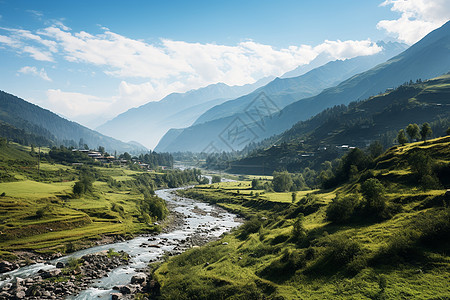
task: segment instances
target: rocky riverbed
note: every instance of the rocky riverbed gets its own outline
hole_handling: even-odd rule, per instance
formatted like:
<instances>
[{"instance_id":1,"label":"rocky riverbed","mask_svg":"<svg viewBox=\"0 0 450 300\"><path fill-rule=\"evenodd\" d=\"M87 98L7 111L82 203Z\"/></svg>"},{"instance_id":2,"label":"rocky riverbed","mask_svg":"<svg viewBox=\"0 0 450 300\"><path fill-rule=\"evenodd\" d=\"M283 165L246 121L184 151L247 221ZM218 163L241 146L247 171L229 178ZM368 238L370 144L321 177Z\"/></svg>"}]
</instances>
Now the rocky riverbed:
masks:
<instances>
[{"instance_id":1,"label":"rocky riverbed","mask_svg":"<svg viewBox=\"0 0 450 300\"><path fill-rule=\"evenodd\" d=\"M62 299L69 295L75 294L88 287L93 283L95 279L105 277L112 270L122 265L127 265L129 261L129 255L122 251L118 252L110 251L102 251L104 252L86 255L78 259L70 260L68 263L58 262L53 269L46 270L40 269L36 275L25 279L16 276L14 282L4 285L0 294L0 300L19 299Z\"/></svg>"},{"instance_id":2,"label":"rocky riverbed","mask_svg":"<svg viewBox=\"0 0 450 300\"><path fill-rule=\"evenodd\" d=\"M79 251L47 262L30 265L4 274L0 283L0 299L62 299L77 300L100 299L126 299L139 292L158 291L157 283L148 279L147 270L149 263L159 261L169 256L177 255L190 248L202 245L210 241L217 239L224 233L241 224L241 220L237 219L235 215L227 212L221 208L187 198L180 197L173 194L174 189L157 191L158 195L167 201L171 212L170 216L161 224L164 232L144 235L128 240L123 240L107 245L101 245ZM68 264L74 259L85 259L94 253L105 251L111 248L129 253L129 260L116 265L106 263L107 268L99 267L94 263L88 268L84 268L82 273L78 272L65 274ZM44 279L47 275L42 276L44 272L57 272L58 268L61 272Z\"/></svg>"}]
</instances>

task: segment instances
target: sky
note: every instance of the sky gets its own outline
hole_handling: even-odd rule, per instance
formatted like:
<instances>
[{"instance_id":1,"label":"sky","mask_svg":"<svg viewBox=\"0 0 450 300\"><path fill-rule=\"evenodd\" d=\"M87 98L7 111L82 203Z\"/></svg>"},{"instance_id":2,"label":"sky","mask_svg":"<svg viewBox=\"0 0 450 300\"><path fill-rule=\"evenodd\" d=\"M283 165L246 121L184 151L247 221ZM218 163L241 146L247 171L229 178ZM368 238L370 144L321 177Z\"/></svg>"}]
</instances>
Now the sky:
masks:
<instances>
[{"instance_id":1,"label":"sky","mask_svg":"<svg viewBox=\"0 0 450 300\"><path fill-rule=\"evenodd\" d=\"M230 85L241 85L251 83L268 76L279 76L301 65L307 64L323 52L334 59L346 59L361 55L372 55L382 50L375 41L398 41L411 45L450 19L450 0L325 0L307 1L299 0L155 1L79 0L75 1L39 0L0 0L0 90L10 93L93 129L126 110L153 101L158 101L172 92L183 92L220 82Z\"/></svg>"}]
</instances>

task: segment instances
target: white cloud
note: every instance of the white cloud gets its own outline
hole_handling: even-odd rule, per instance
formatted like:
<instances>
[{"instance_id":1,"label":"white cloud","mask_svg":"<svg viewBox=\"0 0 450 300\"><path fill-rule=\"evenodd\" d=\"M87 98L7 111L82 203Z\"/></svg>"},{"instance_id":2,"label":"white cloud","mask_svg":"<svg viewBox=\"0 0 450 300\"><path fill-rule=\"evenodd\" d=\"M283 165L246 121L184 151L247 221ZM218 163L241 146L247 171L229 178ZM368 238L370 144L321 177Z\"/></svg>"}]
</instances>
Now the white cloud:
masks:
<instances>
[{"instance_id":1,"label":"white cloud","mask_svg":"<svg viewBox=\"0 0 450 300\"><path fill-rule=\"evenodd\" d=\"M30 56L37 60L42 61L47 61L52 62L54 61L52 56L50 52L46 51L43 51L33 46L26 46L22 49L24 53L26 53L30 54Z\"/></svg>"},{"instance_id":2,"label":"white cloud","mask_svg":"<svg viewBox=\"0 0 450 300\"><path fill-rule=\"evenodd\" d=\"M43 13L39 11L33 10L27 10L27 12L28 12L38 18L39 18L39 19L43 17Z\"/></svg>"},{"instance_id":3,"label":"white cloud","mask_svg":"<svg viewBox=\"0 0 450 300\"><path fill-rule=\"evenodd\" d=\"M50 107L60 114L76 118L80 116L92 114L92 113L97 114L101 111L108 108L111 104L111 100L90 95L74 92L65 92L58 89L49 89L46 94L47 94L47 107Z\"/></svg>"},{"instance_id":4,"label":"white cloud","mask_svg":"<svg viewBox=\"0 0 450 300\"><path fill-rule=\"evenodd\" d=\"M368 55L376 53L381 49L369 40L361 41L327 41L320 45L313 47L307 45L293 46L283 49L276 49L269 45L260 44L253 41L246 41L232 46L212 44L189 43L182 41L162 40L161 44L155 45L125 37L107 30L100 34L94 35L83 31L75 33L53 26L44 29L38 33L49 39L56 41L65 59L71 62L86 63L103 67L106 74L121 78L145 78L153 80L164 80L173 81L183 77L186 82L191 84L192 88L220 81L229 84L243 84L250 83L267 75L279 75L302 64L308 63L324 50L337 59L348 58L361 55Z\"/></svg>"},{"instance_id":5,"label":"white cloud","mask_svg":"<svg viewBox=\"0 0 450 300\"><path fill-rule=\"evenodd\" d=\"M0 44L4 44L12 48L20 53L24 53L29 55L33 58L40 61L48 61L53 62L54 60L52 53L57 53L57 43L54 41L43 39L41 36L34 34L27 30L17 29L4 28L0 28L1 29L10 33L9 36L0 35Z\"/></svg>"},{"instance_id":6,"label":"white cloud","mask_svg":"<svg viewBox=\"0 0 450 300\"><path fill-rule=\"evenodd\" d=\"M387 6L392 5L391 10L400 13L401 15L397 20L383 20L377 23L377 29L383 29L400 40L409 44L413 44L422 38L431 31L441 26L450 19L450 0L385 0L380 6Z\"/></svg>"},{"instance_id":7,"label":"white cloud","mask_svg":"<svg viewBox=\"0 0 450 300\"><path fill-rule=\"evenodd\" d=\"M183 92L219 82L223 82L229 85L241 85L250 83L267 76L279 76L301 65L309 63L321 53L327 53L333 59L345 59L363 55L370 55L378 52L382 49L370 40L354 41L326 41L318 45L294 45L280 49L250 40L244 41L234 45L221 45L210 43L193 43L163 39L158 43L150 43L140 40L131 39L113 32L105 27L101 27L101 33L94 34L83 31L74 32L59 21L53 21L53 25L33 32L21 29L0 28L8 34L0 36L0 43L19 53L28 55L36 60L56 62L60 60L97 67L107 75L121 80L116 96L105 99L80 93L72 93L54 89L47 92L47 107L69 117L77 117L98 114L107 114L112 116L132 107L151 101L157 101L172 92Z\"/></svg>"},{"instance_id":8,"label":"white cloud","mask_svg":"<svg viewBox=\"0 0 450 300\"><path fill-rule=\"evenodd\" d=\"M18 73L27 74L39 77L47 81L52 81L48 76L44 68L41 68L41 70L39 72L36 67L24 66L26 67L22 67L19 71L18 69Z\"/></svg>"}]
</instances>

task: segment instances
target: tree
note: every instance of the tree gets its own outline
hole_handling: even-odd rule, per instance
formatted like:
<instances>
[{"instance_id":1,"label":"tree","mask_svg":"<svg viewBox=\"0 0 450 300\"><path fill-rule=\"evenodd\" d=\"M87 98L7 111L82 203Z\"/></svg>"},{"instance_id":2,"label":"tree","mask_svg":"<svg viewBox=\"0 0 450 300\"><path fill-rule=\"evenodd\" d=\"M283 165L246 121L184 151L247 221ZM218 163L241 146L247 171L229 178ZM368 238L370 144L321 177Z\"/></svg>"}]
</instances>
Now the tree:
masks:
<instances>
[{"instance_id":1,"label":"tree","mask_svg":"<svg viewBox=\"0 0 450 300\"><path fill-rule=\"evenodd\" d=\"M101 154L105 153L105 148L103 146L99 146L98 148L98 152L103 153Z\"/></svg>"},{"instance_id":2,"label":"tree","mask_svg":"<svg viewBox=\"0 0 450 300\"><path fill-rule=\"evenodd\" d=\"M433 167L434 165L434 161L430 155L424 151L416 151L416 152L410 155L408 159L408 164L410 165L412 173L417 175L420 178L426 175L428 175L432 174Z\"/></svg>"},{"instance_id":3,"label":"tree","mask_svg":"<svg viewBox=\"0 0 450 300\"><path fill-rule=\"evenodd\" d=\"M260 183L258 179L254 178L251 183L252 189L259 189L260 185Z\"/></svg>"},{"instance_id":4,"label":"tree","mask_svg":"<svg viewBox=\"0 0 450 300\"><path fill-rule=\"evenodd\" d=\"M296 201L296 196L297 196L296 192L292 192L291 196L292 200L292 203L295 203Z\"/></svg>"},{"instance_id":5,"label":"tree","mask_svg":"<svg viewBox=\"0 0 450 300\"><path fill-rule=\"evenodd\" d=\"M77 196L78 197L82 194L84 193L84 187L81 181L78 181L74 184L73 189L73 194Z\"/></svg>"},{"instance_id":6,"label":"tree","mask_svg":"<svg viewBox=\"0 0 450 300\"><path fill-rule=\"evenodd\" d=\"M446 131L446 134L449 135L450 135L450 127L448 127Z\"/></svg>"},{"instance_id":7,"label":"tree","mask_svg":"<svg viewBox=\"0 0 450 300\"><path fill-rule=\"evenodd\" d=\"M403 145L408 142L408 140L406 136L405 132L402 128L398 133L397 138L398 143L402 145Z\"/></svg>"},{"instance_id":8,"label":"tree","mask_svg":"<svg viewBox=\"0 0 450 300\"><path fill-rule=\"evenodd\" d=\"M296 220L293 225L293 228L292 233L293 237L299 241L303 240L306 236L306 230L303 223L304 223L304 216L301 212L296 219Z\"/></svg>"},{"instance_id":9,"label":"tree","mask_svg":"<svg viewBox=\"0 0 450 300\"><path fill-rule=\"evenodd\" d=\"M383 147L383 146L380 141L374 141L368 148L368 150L370 154L373 158L375 158L382 154L384 150Z\"/></svg>"},{"instance_id":10,"label":"tree","mask_svg":"<svg viewBox=\"0 0 450 300\"><path fill-rule=\"evenodd\" d=\"M416 139L419 139L420 137L419 133L420 131L419 126L416 124L409 124L406 129L406 133L407 133L409 137L411 142Z\"/></svg>"},{"instance_id":11,"label":"tree","mask_svg":"<svg viewBox=\"0 0 450 300\"><path fill-rule=\"evenodd\" d=\"M366 201L366 207L372 210L374 210L380 213L384 210L386 206L385 197L385 188L379 180L375 178L370 178L363 183L361 187L361 191Z\"/></svg>"},{"instance_id":12,"label":"tree","mask_svg":"<svg viewBox=\"0 0 450 300\"><path fill-rule=\"evenodd\" d=\"M287 171L282 171L284 172L274 172L273 175L273 182L272 180L273 187L276 192L285 192L290 190L293 184L292 179L290 175Z\"/></svg>"},{"instance_id":13,"label":"tree","mask_svg":"<svg viewBox=\"0 0 450 300\"><path fill-rule=\"evenodd\" d=\"M427 122L422 125L420 132L423 141L426 142L427 138L432 135L432 130L429 124Z\"/></svg>"},{"instance_id":14,"label":"tree","mask_svg":"<svg viewBox=\"0 0 450 300\"><path fill-rule=\"evenodd\" d=\"M0 137L0 147L6 147L8 142L6 138L4 138Z\"/></svg>"}]
</instances>

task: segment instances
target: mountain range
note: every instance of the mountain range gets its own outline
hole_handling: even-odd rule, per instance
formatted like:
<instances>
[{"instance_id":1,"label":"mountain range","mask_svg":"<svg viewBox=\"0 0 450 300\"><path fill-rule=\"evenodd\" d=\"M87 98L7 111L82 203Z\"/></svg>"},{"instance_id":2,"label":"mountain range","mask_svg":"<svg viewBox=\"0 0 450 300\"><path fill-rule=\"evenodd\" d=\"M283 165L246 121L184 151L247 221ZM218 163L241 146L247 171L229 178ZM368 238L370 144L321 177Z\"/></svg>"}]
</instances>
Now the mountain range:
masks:
<instances>
[{"instance_id":1,"label":"mountain range","mask_svg":"<svg viewBox=\"0 0 450 300\"><path fill-rule=\"evenodd\" d=\"M172 152L181 151L208 151L239 150L249 143L260 140L282 132L288 129L298 122L309 118L329 107L365 99L400 85L411 80L432 78L447 73L450 69L450 21L441 27L431 32L418 42L401 53L386 61L377 65L366 71L355 74L333 87L324 90L315 96L299 99L279 110L274 103L272 95L266 92L254 95L261 95L260 106L268 106L272 108L272 114L268 116L242 112L237 115L226 116L221 118L195 125L183 130L169 132L161 141L155 150ZM300 80L319 69L315 69L297 78ZM277 80L293 80L289 79L275 79Z\"/></svg>"},{"instance_id":2,"label":"mountain range","mask_svg":"<svg viewBox=\"0 0 450 300\"><path fill-rule=\"evenodd\" d=\"M390 147L396 138L399 130L406 128L408 124L415 123L420 125L426 122L430 124L435 137L446 135L446 131L450 126L450 73L423 82L409 83L402 85L396 89L347 106L341 105L323 111L308 120L299 122L290 129L279 135L270 139L271 145L265 149L257 150L244 158L228 164L232 167L228 170L233 173L241 173L270 174L277 169L285 169L291 172L297 172L307 167L318 170L324 161L331 161L351 147L365 148L377 141L385 147Z\"/></svg>"},{"instance_id":3,"label":"mountain range","mask_svg":"<svg viewBox=\"0 0 450 300\"><path fill-rule=\"evenodd\" d=\"M113 119L95 129L102 133L126 141L134 140L151 148L155 147L160 138L171 128L185 127L189 126L203 113L212 107L220 104L226 101L248 93L265 84L273 79L273 77L266 77L254 83L241 86L229 86L223 83L212 84L205 87L183 93L173 93L156 102L149 102L139 107L131 109L119 115Z\"/></svg>"},{"instance_id":4,"label":"mountain range","mask_svg":"<svg viewBox=\"0 0 450 300\"><path fill-rule=\"evenodd\" d=\"M46 146L54 145L57 146L62 145L78 147L86 144L92 149L101 146L111 153L115 151L122 152L138 153L148 151L145 147L137 143L125 143L116 139L106 136L79 124L65 119L48 110L42 108L15 96L2 91L0 91L0 128L4 134L1 135L13 140L19 138L18 142Z\"/></svg>"}]
</instances>

